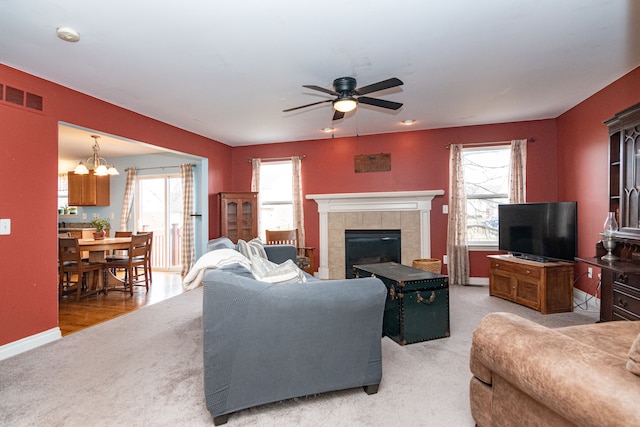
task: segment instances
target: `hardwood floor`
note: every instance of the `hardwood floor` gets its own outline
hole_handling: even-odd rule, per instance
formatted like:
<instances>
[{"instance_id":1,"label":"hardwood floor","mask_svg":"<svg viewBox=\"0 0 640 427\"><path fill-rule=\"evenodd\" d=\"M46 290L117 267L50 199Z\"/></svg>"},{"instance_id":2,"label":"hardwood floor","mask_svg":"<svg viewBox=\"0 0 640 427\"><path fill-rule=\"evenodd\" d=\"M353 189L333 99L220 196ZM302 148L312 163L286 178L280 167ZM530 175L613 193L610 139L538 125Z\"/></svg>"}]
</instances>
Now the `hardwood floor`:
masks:
<instances>
[{"instance_id":1,"label":"hardwood floor","mask_svg":"<svg viewBox=\"0 0 640 427\"><path fill-rule=\"evenodd\" d=\"M153 281L147 294L144 288L135 287L133 297L128 292L114 291L109 292L106 296L102 294L86 297L77 302L74 296L66 297L59 301L59 326L63 336L76 332L133 311L143 306L153 304L183 293L182 281L179 273L158 272L153 271Z\"/></svg>"}]
</instances>

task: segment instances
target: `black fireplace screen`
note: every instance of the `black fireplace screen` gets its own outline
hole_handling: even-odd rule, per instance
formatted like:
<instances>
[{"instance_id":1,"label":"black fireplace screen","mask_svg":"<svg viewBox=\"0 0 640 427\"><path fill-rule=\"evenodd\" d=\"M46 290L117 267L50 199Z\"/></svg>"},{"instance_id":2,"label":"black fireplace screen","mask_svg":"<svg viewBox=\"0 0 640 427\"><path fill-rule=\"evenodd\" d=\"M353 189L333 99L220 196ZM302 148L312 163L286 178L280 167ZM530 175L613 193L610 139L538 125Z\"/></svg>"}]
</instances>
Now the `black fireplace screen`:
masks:
<instances>
[{"instance_id":1,"label":"black fireplace screen","mask_svg":"<svg viewBox=\"0 0 640 427\"><path fill-rule=\"evenodd\" d=\"M387 262L395 262L400 263L401 257L401 234L400 230L345 230L345 278L353 278L353 265L378 263Z\"/></svg>"}]
</instances>

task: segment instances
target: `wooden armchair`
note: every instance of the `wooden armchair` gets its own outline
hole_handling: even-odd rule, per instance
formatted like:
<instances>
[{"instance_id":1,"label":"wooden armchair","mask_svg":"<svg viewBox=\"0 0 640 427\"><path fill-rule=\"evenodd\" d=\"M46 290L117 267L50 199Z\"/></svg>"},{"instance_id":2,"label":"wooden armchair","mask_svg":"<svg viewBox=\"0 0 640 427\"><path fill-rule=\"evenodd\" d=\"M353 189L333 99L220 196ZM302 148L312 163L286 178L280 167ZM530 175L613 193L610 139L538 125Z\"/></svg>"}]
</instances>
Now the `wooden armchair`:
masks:
<instances>
[{"instance_id":1,"label":"wooden armchair","mask_svg":"<svg viewBox=\"0 0 640 427\"><path fill-rule=\"evenodd\" d=\"M314 253L315 247L299 247L298 242L298 229L292 229L290 230L266 230L266 245L285 244L292 245L296 247L298 251L298 266L306 272L312 275L315 270Z\"/></svg>"}]
</instances>

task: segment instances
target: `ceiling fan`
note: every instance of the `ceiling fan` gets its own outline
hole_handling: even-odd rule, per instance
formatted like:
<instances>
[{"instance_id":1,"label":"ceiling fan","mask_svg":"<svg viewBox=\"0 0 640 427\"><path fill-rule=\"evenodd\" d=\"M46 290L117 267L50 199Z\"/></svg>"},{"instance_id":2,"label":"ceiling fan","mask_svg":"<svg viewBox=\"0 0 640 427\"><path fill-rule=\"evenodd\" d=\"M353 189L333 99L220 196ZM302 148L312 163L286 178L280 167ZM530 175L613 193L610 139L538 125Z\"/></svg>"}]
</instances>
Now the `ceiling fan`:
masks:
<instances>
[{"instance_id":1,"label":"ceiling fan","mask_svg":"<svg viewBox=\"0 0 640 427\"><path fill-rule=\"evenodd\" d=\"M402 81L395 77L362 87L356 88L356 79L352 77L340 77L333 81L334 90L328 89L314 85L303 85L303 87L315 90L336 96L336 98L317 102L284 110L282 112L288 112L307 107L324 103L331 102L335 112L332 120L338 120L343 118L346 112L352 111L357 107L358 103L366 104L388 109L395 110L399 109L404 104L396 102L363 96L370 93L387 89L403 85Z\"/></svg>"}]
</instances>

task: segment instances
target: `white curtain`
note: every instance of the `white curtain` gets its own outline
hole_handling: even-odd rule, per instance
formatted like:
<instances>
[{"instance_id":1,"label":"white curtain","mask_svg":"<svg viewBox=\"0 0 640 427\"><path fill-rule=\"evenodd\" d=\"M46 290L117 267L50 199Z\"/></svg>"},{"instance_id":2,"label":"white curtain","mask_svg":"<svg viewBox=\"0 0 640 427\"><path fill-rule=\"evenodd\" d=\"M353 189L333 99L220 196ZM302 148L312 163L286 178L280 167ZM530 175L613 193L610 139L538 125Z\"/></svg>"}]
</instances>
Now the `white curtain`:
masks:
<instances>
[{"instance_id":1,"label":"white curtain","mask_svg":"<svg viewBox=\"0 0 640 427\"><path fill-rule=\"evenodd\" d=\"M194 212L194 187L193 164L181 164L180 168L182 180L183 194L183 224L182 247L182 261L181 259L182 269L181 274L183 278L190 271L193 266L195 257L194 252L194 218L192 215Z\"/></svg>"},{"instance_id":2,"label":"white curtain","mask_svg":"<svg viewBox=\"0 0 640 427\"><path fill-rule=\"evenodd\" d=\"M127 174L124 198L121 217L120 224L120 231L127 231L127 225L128 219L130 215L132 205L135 183L136 169L132 167L127 168Z\"/></svg>"},{"instance_id":3,"label":"white curtain","mask_svg":"<svg viewBox=\"0 0 640 427\"><path fill-rule=\"evenodd\" d=\"M520 140L511 140L511 147L510 175L509 184L509 203L526 203L526 157L527 139L522 139Z\"/></svg>"},{"instance_id":4,"label":"white curtain","mask_svg":"<svg viewBox=\"0 0 640 427\"><path fill-rule=\"evenodd\" d=\"M450 147L450 174L449 197L449 209L447 243L448 267L449 284L455 284L466 285L469 281L469 262L468 249L466 241L466 197L464 185L464 170L462 162L462 145L453 143Z\"/></svg>"},{"instance_id":5,"label":"white curtain","mask_svg":"<svg viewBox=\"0 0 640 427\"><path fill-rule=\"evenodd\" d=\"M292 188L293 214L294 228L297 228L298 232L298 247L305 247L304 215L303 208L303 197L301 175L301 166L302 162L300 156L295 156L291 158L292 162Z\"/></svg>"}]
</instances>

